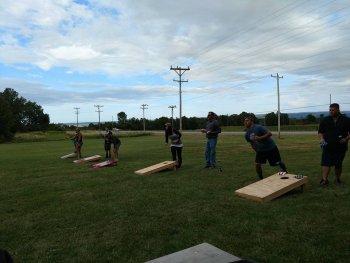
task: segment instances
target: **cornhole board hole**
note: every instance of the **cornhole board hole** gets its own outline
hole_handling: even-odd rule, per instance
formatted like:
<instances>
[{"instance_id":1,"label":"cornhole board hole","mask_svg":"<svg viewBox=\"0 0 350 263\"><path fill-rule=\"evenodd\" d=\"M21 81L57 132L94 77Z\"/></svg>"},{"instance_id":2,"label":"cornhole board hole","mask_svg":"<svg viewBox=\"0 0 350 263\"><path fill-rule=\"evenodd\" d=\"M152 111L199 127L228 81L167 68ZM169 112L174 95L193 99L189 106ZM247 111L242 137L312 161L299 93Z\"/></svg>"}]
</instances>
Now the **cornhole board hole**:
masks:
<instances>
[{"instance_id":1,"label":"cornhole board hole","mask_svg":"<svg viewBox=\"0 0 350 263\"><path fill-rule=\"evenodd\" d=\"M95 155L93 156L88 157L84 158L83 158L76 160L72 161L75 163L91 162L97 161L101 159L101 156L99 155Z\"/></svg>"},{"instance_id":2,"label":"cornhole board hole","mask_svg":"<svg viewBox=\"0 0 350 263\"><path fill-rule=\"evenodd\" d=\"M59 157L62 159L71 158L76 156L76 153L73 153Z\"/></svg>"},{"instance_id":3,"label":"cornhole board hole","mask_svg":"<svg viewBox=\"0 0 350 263\"><path fill-rule=\"evenodd\" d=\"M203 243L198 245L197 245L159 258L145 262L146 263L183 263L187 262L194 263L224 263L235 262L241 259L237 257L217 248L207 243Z\"/></svg>"},{"instance_id":4,"label":"cornhole board hole","mask_svg":"<svg viewBox=\"0 0 350 263\"><path fill-rule=\"evenodd\" d=\"M108 160L106 161L90 165L89 167L92 168L100 168L110 166L115 165L118 163L114 160Z\"/></svg>"},{"instance_id":5,"label":"cornhole board hole","mask_svg":"<svg viewBox=\"0 0 350 263\"><path fill-rule=\"evenodd\" d=\"M249 199L260 202L267 202L284 194L300 186L303 192L303 186L307 183L308 179L307 176L296 175L292 174L284 173L280 172L242 188L235 191L235 194L241 197Z\"/></svg>"},{"instance_id":6,"label":"cornhole board hole","mask_svg":"<svg viewBox=\"0 0 350 263\"><path fill-rule=\"evenodd\" d=\"M145 168L134 172L137 174L142 175L146 175L155 173L163 170L170 169L176 169L176 161L166 161L159 163Z\"/></svg>"}]
</instances>

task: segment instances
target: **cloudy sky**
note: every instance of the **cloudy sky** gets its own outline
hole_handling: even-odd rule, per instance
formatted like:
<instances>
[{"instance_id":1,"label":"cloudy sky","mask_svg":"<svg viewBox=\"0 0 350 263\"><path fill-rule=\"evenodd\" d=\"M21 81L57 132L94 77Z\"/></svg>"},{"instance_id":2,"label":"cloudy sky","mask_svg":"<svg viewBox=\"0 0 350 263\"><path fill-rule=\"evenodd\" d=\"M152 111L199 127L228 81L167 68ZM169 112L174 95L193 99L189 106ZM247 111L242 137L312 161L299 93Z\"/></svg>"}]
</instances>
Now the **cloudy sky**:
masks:
<instances>
[{"instance_id":1,"label":"cloudy sky","mask_svg":"<svg viewBox=\"0 0 350 263\"><path fill-rule=\"evenodd\" d=\"M218 114L238 114L244 111L259 114L277 111L277 72L280 77L280 108L283 113L327 110L329 102L340 102L342 110L350 110L350 0L222 0L218 1L206 0L47 0L0 0L0 92L7 87L13 88L23 97L41 105L53 123L76 122L75 108L79 108L79 121L98 121L97 105L102 105L101 121L116 120L117 113L124 111L128 117L142 118L141 104L146 104L145 117L151 119L172 115L169 106L177 105L173 117L179 117L179 74L170 67L190 68L182 74L182 93L182 116L204 117L210 109Z\"/></svg>"}]
</instances>

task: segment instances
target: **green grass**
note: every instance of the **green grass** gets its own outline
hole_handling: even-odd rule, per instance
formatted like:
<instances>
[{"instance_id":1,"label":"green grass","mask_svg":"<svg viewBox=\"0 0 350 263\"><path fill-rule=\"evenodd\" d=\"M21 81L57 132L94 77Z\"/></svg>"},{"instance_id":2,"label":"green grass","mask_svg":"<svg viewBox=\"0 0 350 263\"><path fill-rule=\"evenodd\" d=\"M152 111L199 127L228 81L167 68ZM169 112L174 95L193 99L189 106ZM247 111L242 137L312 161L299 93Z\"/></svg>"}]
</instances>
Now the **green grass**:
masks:
<instances>
[{"instance_id":1,"label":"green grass","mask_svg":"<svg viewBox=\"0 0 350 263\"><path fill-rule=\"evenodd\" d=\"M344 186L338 187L332 184L325 188L319 187L320 171L319 161L320 153L317 136L286 136L281 139L275 138L290 172L309 176L309 182L303 194L297 189L281 197L264 204L240 198L234 195L235 190L256 181L254 169L254 153L241 136L220 136L217 148L218 165L223 171L203 169L205 137L184 135L183 167L177 171L168 171L146 176L135 175L134 171L171 158L169 146L165 145L162 136L122 137L119 166L95 170L88 168L86 164L73 164L71 159L61 160L60 156L70 153L74 148L69 140L51 140L40 142L26 142L0 145L0 183L0 247L8 250L17 262L142 262L162 256L205 242L209 243L238 257L254 259L258 262L348 262L350 255L350 214L348 210L350 201L349 156L344 161ZM86 138L82 151L84 156L103 153L103 139ZM269 175L277 172L276 168L264 165L264 174Z\"/></svg>"}]
</instances>

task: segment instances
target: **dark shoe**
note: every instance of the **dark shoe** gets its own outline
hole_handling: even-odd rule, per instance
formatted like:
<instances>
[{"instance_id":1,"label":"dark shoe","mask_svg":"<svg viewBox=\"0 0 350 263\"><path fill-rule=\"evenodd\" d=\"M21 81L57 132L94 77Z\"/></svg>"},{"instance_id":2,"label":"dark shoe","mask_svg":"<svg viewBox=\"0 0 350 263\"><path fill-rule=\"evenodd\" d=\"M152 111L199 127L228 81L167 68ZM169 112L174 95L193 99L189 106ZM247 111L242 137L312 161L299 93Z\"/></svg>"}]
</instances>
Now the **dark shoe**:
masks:
<instances>
[{"instance_id":1,"label":"dark shoe","mask_svg":"<svg viewBox=\"0 0 350 263\"><path fill-rule=\"evenodd\" d=\"M210 166L210 169L215 169L216 167L217 166L214 165Z\"/></svg>"},{"instance_id":2,"label":"dark shoe","mask_svg":"<svg viewBox=\"0 0 350 263\"><path fill-rule=\"evenodd\" d=\"M210 168L211 167L210 164L208 164L203 168Z\"/></svg>"},{"instance_id":3,"label":"dark shoe","mask_svg":"<svg viewBox=\"0 0 350 263\"><path fill-rule=\"evenodd\" d=\"M334 182L335 184L339 186L340 184L341 186L341 182L340 178L336 178Z\"/></svg>"},{"instance_id":4,"label":"dark shoe","mask_svg":"<svg viewBox=\"0 0 350 263\"><path fill-rule=\"evenodd\" d=\"M328 185L329 181L327 180L321 179L320 184L322 186Z\"/></svg>"},{"instance_id":5,"label":"dark shoe","mask_svg":"<svg viewBox=\"0 0 350 263\"><path fill-rule=\"evenodd\" d=\"M264 179L263 178L263 176L261 175L257 175L260 180Z\"/></svg>"}]
</instances>

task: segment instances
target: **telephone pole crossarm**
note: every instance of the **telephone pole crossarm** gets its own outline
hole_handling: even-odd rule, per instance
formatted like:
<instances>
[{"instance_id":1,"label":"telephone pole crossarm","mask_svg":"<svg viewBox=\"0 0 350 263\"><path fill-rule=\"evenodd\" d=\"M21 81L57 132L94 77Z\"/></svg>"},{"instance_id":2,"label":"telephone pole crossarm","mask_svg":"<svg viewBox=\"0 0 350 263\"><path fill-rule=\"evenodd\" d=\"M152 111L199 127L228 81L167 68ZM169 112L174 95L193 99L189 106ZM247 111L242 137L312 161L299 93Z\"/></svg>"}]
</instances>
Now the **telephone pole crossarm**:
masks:
<instances>
[{"instance_id":1,"label":"telephone pole crossarm","mask_svg":"<svg viewBox=\"0 0 350 263\"><path fill-rule=\"evenodd\" d=\"M179 80L174 80L176 79L172 80L175 81L179 83L179 115L180 125L179 130L182 131L182 82L188 82L188 80L182 80L182 76L185 72L190 70L190 68L189 67L185 68L179 67L172 67L171 65L170 70L174 70L177 74L179 76Z\"/></svg>"},{"instance_id":2,"label":"telephone pole crossarm","mask_svg":"<svg viewBox=\"0 0 350 263\"><path fill-rule=\"evenodd\" d=\"M143 105L142 103L141 108L143 111L143 129L145 132L145 109L149 109L146 107L150 105L144 104Z\"/></svg>"},{"instance_id":3,"label":"telephone pole crossarm","mask_svg":"<svg viewBox=\"0 0 350 263\"><path fill-rule=\"evenodd\" d=\"M103 106L104 105L95 105L93 106L97 108L96 112L98 112L99 120L98 124L99 122L99 132L100 130L100 113L103 112L101 109Z\"/></svg>"}]
</instances>

